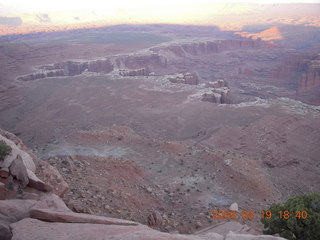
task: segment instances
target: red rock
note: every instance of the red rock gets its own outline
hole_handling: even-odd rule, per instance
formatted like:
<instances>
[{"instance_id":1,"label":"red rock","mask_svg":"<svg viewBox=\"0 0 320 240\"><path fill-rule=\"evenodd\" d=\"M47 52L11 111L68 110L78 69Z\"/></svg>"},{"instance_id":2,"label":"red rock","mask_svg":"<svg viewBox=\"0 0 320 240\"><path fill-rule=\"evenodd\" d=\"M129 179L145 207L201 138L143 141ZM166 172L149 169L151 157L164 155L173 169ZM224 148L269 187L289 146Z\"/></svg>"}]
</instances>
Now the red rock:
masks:
<instances>
[{"instance_id":1,"label":"red rock","mask_svg":"<svg viewBox=\"0 0 320 240\"><path fill-rule=\"evenodd\" d=\"M30 211L30 216L37 219L50 222L55 222L76 223L87 223L104 224L121 225L132 226L137 225L139 224L134 222L118 219L105 217L79 213L67 212L58 212L53 210L47 209L39 209L35 208Z\"/></svg>"},{"instance_id":2,"label":"red rock","mask_svg":"<svg viewBox=\"0 0 320 240\"><path fill-rule=\"evenodd\" d=\"M26 187L28 185L29 181L27 169L20 155L18 155L16 159L12 162L9 168L10 172L11 175L21 182L22 187Z\"/></svg>"},{"instance_id":3,"label":"red rock","mask_svg":"<svg viewBox=\"0 0 320 240\"><path fill-rule=\"evenodd\" d=\"M27 170L28 177L29 181L29 186L40 191L51 191L52 189L52 187L46 184L35 175L34 173L29 170Z\"/></svg>"},{"instance_id":4,"label":"red rock","mask_svg":"<svg viewBox=\"0 0 320 240\"><path fill-rule=\"evenodd\" d=\"M193 235L189 235L171 234L157 231L143 225L131 226L110 225L78 223L52 223L44 222L34 219L28 218L10 225L13 236L12 240L38 240L43 239L76 240L92 240L90 239L99 240L109 240L114 239L122 240L120 239L141 240L205 240L209 238L204 238ZM216 235L209 239L212 240L223 240L222 235Z\"/></svg>"},{"instance_id":5,"label":"red rock","mask_svg":"<svg viewBox=\"0 0 320 240\"><path fill-rule=\"evenodd\" d=\"M1 168L0 171L0 177L4 178L8 178L9 176L9 169L5 167L3 168Z\"/></svg>"},{"instance_id":6,"label":"red rock","mask_svg":"<svg viewBox=\"0 0 320 240\"><path fill-rule=\"evenodd\" d=\"M40 194L39 198L35 205L32 207L36 208L40 208L42 209L46 208L58 211L68 212L72 212L71 211L66 205L62 199L55 194L51 193L43 193L41 194Z\"/></svg>"},{"instance_id":7,"label":"red rock","mask_svg":"<svg viewBox=\"0 0 320 240\"><path fill-rule=\"evenodd\" d=\"M0 218L1 222L7 222L12 223L20 220L26 218L30 217L29 212L30 208L35 205L36 201L34 200L27 200L14 199L10 200L6 200L0 201Z\"/></svg>"},{"instance_id":8,"label":"red rock","mask_svg":"<svg viewBox=\"0 0 320 240\"><path fill-rule=\"evenodd\" d=\"M19 175L19 180L24 179L22 182L24 187L28 181L29 186L41 191L52 191L56 194L62 197L64 193L68 190L68 184L64 180L58 171L53 167L44 161L40 159L31 152L28 149L19 138L12 134L1 129L0 130L0 139L5 141L12 149L11 155L7 156L4 161L0 161L0 174L5 177L8 177L7 168L13 169L14 173ZM13 166L11 166L12 162L16 159L18 154L22 160L24 167L22 165L21 160L16 160L16 161ZM26 180L25 176L25 172L27 172L28 180ZM19 173L17 166L20 164Z\"/></svg>"}]
</instances>

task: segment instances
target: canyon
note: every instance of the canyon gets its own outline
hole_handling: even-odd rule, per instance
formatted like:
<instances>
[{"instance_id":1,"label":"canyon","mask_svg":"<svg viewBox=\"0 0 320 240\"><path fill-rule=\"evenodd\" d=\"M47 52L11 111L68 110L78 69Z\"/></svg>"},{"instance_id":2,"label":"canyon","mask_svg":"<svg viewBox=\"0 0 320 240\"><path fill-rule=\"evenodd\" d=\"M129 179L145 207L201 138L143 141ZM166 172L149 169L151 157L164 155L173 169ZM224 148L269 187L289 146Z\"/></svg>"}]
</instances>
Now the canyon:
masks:
<instances>
[{"instance_id":1,"label":"canyon","mask_svg":"<svg viewBox=\"0 0 320 240\"><path fill-rule=\"evenodd\" d=\"M44 237L67 239L62 233L70 231L70 239L80 239L75 230L82 226L80 233L87 240L95 232L96 239L114 239L282 239L278 237L263 235L263 227L259 218L212 219L212 211L227 211L237 206L238 212L251 211L258 214L274 203L279 203L297 195L319 192L320 96L320 51L318 17L312 15L282 22L272 15L273 22L262 24L251 22L241 28L166 24L123 25L60 30L53 27L46 31L0 37L0 128L1 138L15 150L0 165L0 211L8 217L1 220L0 227L9 239L40 239ZM14 220L9 213L10 208L18 212Z\"/></svg>"}]
</instances>

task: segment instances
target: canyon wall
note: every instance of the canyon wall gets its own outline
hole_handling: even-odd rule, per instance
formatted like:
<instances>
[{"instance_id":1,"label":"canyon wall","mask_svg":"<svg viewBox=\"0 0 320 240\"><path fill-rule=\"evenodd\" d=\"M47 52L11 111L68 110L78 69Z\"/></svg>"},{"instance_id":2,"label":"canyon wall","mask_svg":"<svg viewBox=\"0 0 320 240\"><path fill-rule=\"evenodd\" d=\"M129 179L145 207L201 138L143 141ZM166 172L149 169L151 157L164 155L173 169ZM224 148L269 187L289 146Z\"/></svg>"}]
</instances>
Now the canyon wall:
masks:
<instances>
[{"instance_id":1,"label":"canyon wall","mask_svg":"<svg viewBox=\"0 0 320 240\"><path fill-rule=\"evenodd\" d=\"M79 75L86 71L93 72L109 73L113 70L113 66L109 60L94 60L96 61L81 62L69 61L60 63L56 63L52 65L47 65L38 67L39 70L37 72L19 77L18 80L23 81L29 81L46 78L51 77L70 76L74 76Z\"/></svg>"},{"instance_id":2,"label":"canyon wall","mask_svg":"<svg viewBox=\"0 0 320 240\"><path fill-rule=\"evenodd\" d=\"M320 86L320 55L291 55L283 60L282 64L279 68L275 69L272 75L273 77L282 78L287 80L296 84L297 91L301 90Z\"/></svg>"},{"instance_id":3,"label":"canyon wall","mask_svg":"<svg viewBox=\"0 0 320 240\"><path fill-rule=\"evenodd\" d=\"M268 44L262 41L246 40L217 40L213 41L191 42L186 43L176 44L173 43L169 45L150 48L148 53L119 56L112 56L108 59L104 59L88 61L68 61L49 65L39 66L36 72L18 77L18 80L23 81L29 81L51 77L72 76L80 75L85 72L91 72L107 74L111 72L115 69L119 69L119 75L124 76L148 76L150 72L155 72L160 69L167 69L170 57L167 56L171 54L177 57L185 57L189 55L195 56L200 55L204 55L218 53L223 51L241 49L252 49L268 47ZM198 81L193 77L189 77L191 78L186 80L187 84L197 84Z\"/></svg>"},{"instance_id":4,"label":"canyon wall","mask_svg":"<svg viewBox=\"0 0 320 240\"><path fill-rule=\"evenodd\" d=\"M144 68L148 68L147 67L151 69L160 67L165 68L167 65L167 59L164 57L158 54L147 54L145 55L139 55L127 56L123 58L119 59L119 61L123 61L123 62L125 66L126 67L130 69Z\"/></svg>"},{"instance_id":5,"label":"canyon wall","mask_svg":"<svg viewBox=\"0 0 320 240\"><path fill-rule=\"evenodd\" d=\"M151 49L153 51L157 53L171 52L176 56L181 57L185 57L189 55L195 56L200 55L206 55L214 53L219 53L224 51L240 49L255 49L268 47L270 45L265 41L245 39L247 40L218 40L212 41L196 42L177 44L173 44L165 46L155 47Z\"/></svg>"}]
</instances>

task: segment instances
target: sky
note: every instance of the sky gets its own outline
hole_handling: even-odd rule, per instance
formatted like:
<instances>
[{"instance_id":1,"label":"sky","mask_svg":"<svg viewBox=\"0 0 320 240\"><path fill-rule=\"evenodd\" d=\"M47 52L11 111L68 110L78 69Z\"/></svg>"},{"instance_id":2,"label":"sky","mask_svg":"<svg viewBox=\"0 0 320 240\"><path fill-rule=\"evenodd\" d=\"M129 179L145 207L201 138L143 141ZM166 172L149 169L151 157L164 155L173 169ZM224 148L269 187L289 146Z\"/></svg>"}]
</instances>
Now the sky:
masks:
<instances>
[{"instance_id":1,"label":"sky","mask_svg":"<svg viewBox=\"0 0 320 240\"><path fill-rule=\"evenodd\" d=\"M79 0L9 0L0 0L0 8L2 13L8 11L12 12L17 11L26 13L39 12L65 11L76 10L98 10L111 11L109 12L115 11L118 9L128 9L157 8L161 9L179 7L190 6L195 6L201 4L215 3L238 2L244 2L264 4L287 3L297 2L306 3L320 3L320 0L309 0L305 1L297 0L250 0L228 0L224 1L220 0L163 0L159 1L145 0L85 0L87 1Z\"/></svg>"}]
</instances>

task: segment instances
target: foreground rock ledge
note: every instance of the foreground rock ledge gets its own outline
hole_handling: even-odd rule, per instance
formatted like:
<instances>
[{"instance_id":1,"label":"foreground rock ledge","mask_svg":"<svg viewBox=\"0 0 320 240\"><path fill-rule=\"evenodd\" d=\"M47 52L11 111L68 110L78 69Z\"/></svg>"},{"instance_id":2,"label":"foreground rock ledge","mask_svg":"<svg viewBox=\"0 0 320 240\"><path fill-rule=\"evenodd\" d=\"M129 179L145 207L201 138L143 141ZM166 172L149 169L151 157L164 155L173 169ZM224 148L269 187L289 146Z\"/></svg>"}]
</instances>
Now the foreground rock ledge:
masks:
<instances>
[{"instance_id":1,"label":"foreground rock ledge","mask_svg":"<svg viewBox=\"0 0 320 240\"><path fill-rule=\"evenodd\" d=\"M97 224L75 223L49 223L30 218L26 218L16 223L10 225L13 236L12 240L39 240L48 239L71 240L106 240L110 239L115 240L179 240L237 240L285 240L282 238L262 235L258 236L246 234L238 234L230 232L225 237L216 233L209 233L202 236L190 235L172 234L160 232L143 225L132 226L110 225Z\"/></svg>"},{"instance_id":2,"label":"foreground rock ledge","mask_svg":"<svg viewBox=\"0 0 320 240\"><path fill-rule=\"evenodd\" d=\"M70 212L58 212L54 210L46 209L31 209L30 214L31 218L35 218L41 220L49 222L75 223L87 223L96 224L117 225L134 226L138 225L138 223L130 221L113 218L99 216L87 214L78 213Z\"/></svg>"}]
</instances>

